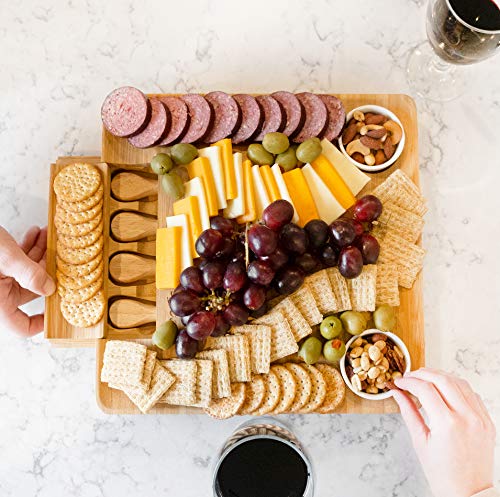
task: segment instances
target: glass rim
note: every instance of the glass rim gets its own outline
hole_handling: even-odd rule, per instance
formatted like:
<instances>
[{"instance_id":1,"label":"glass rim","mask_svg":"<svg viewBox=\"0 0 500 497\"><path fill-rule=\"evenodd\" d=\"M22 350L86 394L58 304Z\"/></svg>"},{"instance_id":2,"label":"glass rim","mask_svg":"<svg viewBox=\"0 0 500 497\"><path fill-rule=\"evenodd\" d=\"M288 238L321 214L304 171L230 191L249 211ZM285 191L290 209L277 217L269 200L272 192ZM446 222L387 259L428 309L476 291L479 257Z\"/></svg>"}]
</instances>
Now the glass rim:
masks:
<instances>
[{"instance_id":1,"label":"glass rim","mask_svg":"<svg viewBox=\"0 0 500 497\"><path fill-rule=\"evenodd\" d=\"M453 8L450 3L450 0L446 0L446 3L448 7L453 14L459 22L473 31L479 32L485 34L494 34L492 35L500 34L500 29L496 30L487 30L479 28L476 27L468 23L461 18ZM495 3L494 0L489 0ZM500 9L498 5L496 6Z\"/></svg>"}]
</instances>

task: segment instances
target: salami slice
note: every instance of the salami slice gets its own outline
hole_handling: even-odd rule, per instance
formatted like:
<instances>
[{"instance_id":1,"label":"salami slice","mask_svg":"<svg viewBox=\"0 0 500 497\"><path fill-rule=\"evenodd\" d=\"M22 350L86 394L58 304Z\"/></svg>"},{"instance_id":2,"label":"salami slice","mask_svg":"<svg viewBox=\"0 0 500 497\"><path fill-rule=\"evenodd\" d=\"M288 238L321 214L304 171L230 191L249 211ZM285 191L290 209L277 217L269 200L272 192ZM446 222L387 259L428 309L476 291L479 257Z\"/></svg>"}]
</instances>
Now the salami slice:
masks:
<instances>
[{"instance_id":1,"label":"salami slice","mask_svg":"<svg viewBox=\"0 0 500 497\"><path fill-rule=\"evenodd\" d=\"M104 127L112 134L119 137L127 137L137 133L145 126L150 115L150 105L146 96L138 89L131 87L122 87L112 91L105 99L101 108L101 116Z\"/></svg>"},{"instance_id":2,"label":"salami slice","mask_svg":"<svg viewBox=\"0 0 500 497\"><path fill-rule=\"evenodd\" d=\"M318 136L325 127L328 117L328 113L325 105L321 99L315 94L307 92L303 92L296 95L303 107L305 112L305 118L303 126L300 128L292 138L292 142L301 143L307 139Z\"/></svg>"},{"instance_id":3,"label":"salami slice","mask_svg":"<svg viewBox=\"0 0 500 497\"><path fill-rule=\"evenodd\" d=\"M241 122L239 128L236 129L232 137L232 141L235 145L246 141L250 139L252 135L254 135L261 123L262 119L262 112L260 107L256 100L253 96L246 94L238 94L232 96L239 106L241 113Z\"/></svg>"},{"instance_id":4,"label":"salami slice","mask_svg":"<svg viewBox=\"0 0 500 497\"><path fill-rule=\"evenodd\" d=\"M222 91L214 91L205 95L205 98L211 106L214 113L214 117L212 125L209 129L206 136L204 137L204 141L208 143L213 143L231 135L238 125L240 120L240 109L233 97Z\"/></svg>"},{"instance_id":5,"label":"salami slice","mask_svg":"<svg viewBox=\"0 0 500 497\"><path fill-rule=\"evenodd\" d=\"M189 124L186 132L180 141L183 143L193 143L201 140L206 133L212 121L213 115L212 109L204 97L198 94L186 94L180 97L187 105L189 117Z\"/></svg>"},{"instance_id":6,"label":"salami slice","mask_svg":"<svg viewBox=\"0 0 500 497\"><path fill-rule=\"evenodd\" d=\"M129 143L138 148L144 148L151 147L159 141L165 133L165 131L169 122L169 116L163 103L158 99L152 98L150 99L151 109L151 117L147 125L140 133L128 138Z\"/></svg>"},{"instance_id":7,"label":"salami slice","mask_svg":"<svg viewBox=\"0 0 500 497\"><path fill-rule=\"evenodd\" d=\"M170 115L170 128L169 128L159 144L163 146L171 144L179 140L186 130L189 122L188 109L186 104L184 101L176 97L167 96L159 98L168 110Z\"/></svg>"},{"instance_id":8,"label":"salami slice","mask_svg":"<svg viewBox=\"0 0 500 497\"><path fill-rule=\"evenodd\" d=\"M326 125L321 134L321 137L331 141L339 136L344 126L346 117L345 109L340 99L332 95L320 94L318 96L326 106L328 114L328 120Z\"/></svg>"},{"instance_id":9,"label":"salami slice","mask_svg":"<svg viewBox=\"0 0 500 497\"><path fill-rule=\"evenodd\" d=\"M285 113L285 126L282 131L285 135L290 136L298 129L302 126L304 119L304 110L298 98L293 93L286 91L279 91L271 94L272 97L276 99L283 109Z\"/></svg>"},{"instance_id":10,"label":"salami slice","mask_svg":"<svg viewBox=\"0 0 500 497\"><path fill-rule=\"evenodd\" d=\"M285 119L284 112L280 104L271 95L258 95L256 99L261 108L263 115L263 121L260 130L254 140L257 141L262 141L266 133L279 131L282 129Z\"/></svg>"}]
</instances>

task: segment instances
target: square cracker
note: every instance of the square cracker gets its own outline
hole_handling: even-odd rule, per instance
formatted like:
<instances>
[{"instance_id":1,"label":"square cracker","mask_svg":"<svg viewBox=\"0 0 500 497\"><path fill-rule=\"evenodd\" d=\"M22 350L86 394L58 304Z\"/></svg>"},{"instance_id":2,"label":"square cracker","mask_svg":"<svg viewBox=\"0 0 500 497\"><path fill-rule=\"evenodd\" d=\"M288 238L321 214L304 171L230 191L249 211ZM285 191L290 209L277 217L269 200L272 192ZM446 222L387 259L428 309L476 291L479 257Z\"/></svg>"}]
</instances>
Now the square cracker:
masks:
<instances>
[{"instance_id":1,"label":"square cracker","mask_svg":"<svg viewBox=\"0 0 500 497\"><path fill-rule=\"evenodd\" d=\"M197 363L191 360L173 359L170 360L160 361L161 365L177 378L175 384L161 397L160 402L176 405L188 406L193 404L196 400Z\"/></svg>"},{"instance_id":2,"label":"square cracker","mask_svg":"<svg viewBox=\"0 0 500 497\"><path fill-rule=\"evenodd\" d=\"M251 372L255 374L268 373L270 368L271 346L271 337L272 331L270 327L265 325L251 325L244 325L232 328L232 333L237 334L242 334L248 337L250 346L251 360Z\"/></svg>"},{"instance_id":3,"label":"square cracker","mask_svg":"<svg viewBox=\"0 0 500 497\"><path fill-rule=\"evenodd\" d=\"M212 382L214 366L213 362L209 360L199 360L195 360L197 367L197 373L195 393L196 401L191 405L194 407L206 408L210 404L212 397Z\"/></svg>"},{"instance_id":4,"label":"square cracker","mask_svg":"<svg viewBox=\"0 0 500 497\"><path fill-rule=\"evenodd\" d=\"M212 398L216 399L220 398L229 397L231 394L231 386L228 361L228 354L226 350L220 349L215 349L211 350L206 350L199 352L196 356L197 359L205 359L210 360L214 363L214 367L212 381Z\"/></svg>"},{"instance_id":5,"label":"square cracker","mask_svg":"<svg viewBox=\"0 0 500 497\"><path fill-rule=\"evenodd\" d=\"M143 374L140 384L140 388L144 390L149 390L151 382L153 373L155 367L157 352L147 349L146 356L144 367ZM110 384L110 387L122 390L127 387L126 383L113 382L113 384Z\"/></svg>"},{"instance_id":6,"label":"square cracker","mask_svg":"<svg viewBox=\"0 0 500 497\"><path fill-rule=\"evenodd\" d=\"M377 264L377 278L376 301L377 306L385 304L391 306L396 307L400 305L399 289L398 284L398 266L395 264Z\"/></svg>"},{"instance_id":7,"label":"square cracker","mask_svg":"<svg viewBox=\"0 0 500 497\"><path fill-rule=\"evenodd\" d=\"M271 362L295 353L298 351L298 346L295 340L289 324L284 314L280 310L267 314L254 321L253 324L262 324L271 327L272 332L271 337Z\"/></svg>"},{"instance_id":8,"label":"square cracker","mask_svg":"<svg viewBox=\"0 0 500 497\"><path fill-rule=\"evenodd\" d=\"M337 267L332 267L325 270L329 278L331 286L335 295L338 304L338 308L336 312L341 312L352 309L349 293L346 281L344 277L340 273Z\"/></svg>"},{"instance_id":9,"label":"square cracker","mask_svg":"<svg viewBox=\"0 0 500 497\"><path fill-rule=\"evenodd\" d=\"M352 305L352 310L361 312L366 311L375 312L376 297L377 266L373 264L364 266L361 274L355 278L346 280L350 296L350 300Z\"/></svg>"},{"instance_id":10,"label":"square cracker","mask_svg":"<svg viewBox=\"0 0 500 497\"><path fill-rule=\"evenodd\" d=\"M228 355L228 360L230 379L231 382L245 382L251 380L251 375L250 346L249 339L243 335L228 335L220 337L208 337L205 348L206 350L217 349L222 349L227 351Z\"/></svg>"},{"instance_id":11,"label":"square cracker","mask_svg":"<svg viewBox=\"0 0 500 497\"><path fill-rule=\"evenodd\" d=\"M295 340L297 343L303 338L311 334L312 330L311 326L304 315L294 303L291 296L286 298L280 302L273 308L271 312L279 311L284 314L289 324ZM317 308L313 297L309 289L305 287L317 313L320 314ZM306 303L302 299L301 304ZM294 294L294 295L301 291L300 290ZM313 318L317 320L317 317Z\"/></svg>"},{"instance_id":12,"label":"square cracker","mask_svg":"<svg viewBox=\"0 0 500 497\"><path fill-rule=\"evenodd\" d=\"M326 270L322 270L306 277L305 282L310 289L313 295L319 310L323 315L334 312L338 312L339 304L332 288L332 286Z\"/></svg>"},{"instance_id":13,"label":"square cracker","mask_svg":"<svg viewBox=\"0 0 500 497\"><path fill-rule=\"evenodd\" d=\"M383 210L372 233L378 239L382 240L386 232L391 231L412 243L416 242L422 233L424 222L422 217L412 212L402 208L391 202L386 202L383 206Z\"/></svg>"},{"instance_id":14,"label":"square cracker","mask_svg":"<svg viewBox=\"0 0 500 497\"><path fill-rule=\"evenodd\" d=\"M138 343L127 341L111 340L106 343L103 360L103 366L101 372L101 381L104 382L121 384L125 385L141 387L147 352L146 346Z\"/></svg>"},{"instance_id":15,"label":"square cracker","mask_svg":"<svg viewBox=\"0 0 500 497\"><path fill-rule=\"evenodd\" d=\"M316 303L313 293L307 284L303 284L301 288L288 297L294 305L295 305L306 320L310 327L322 322L323 317Z\"/></svg>"}]
</instances>

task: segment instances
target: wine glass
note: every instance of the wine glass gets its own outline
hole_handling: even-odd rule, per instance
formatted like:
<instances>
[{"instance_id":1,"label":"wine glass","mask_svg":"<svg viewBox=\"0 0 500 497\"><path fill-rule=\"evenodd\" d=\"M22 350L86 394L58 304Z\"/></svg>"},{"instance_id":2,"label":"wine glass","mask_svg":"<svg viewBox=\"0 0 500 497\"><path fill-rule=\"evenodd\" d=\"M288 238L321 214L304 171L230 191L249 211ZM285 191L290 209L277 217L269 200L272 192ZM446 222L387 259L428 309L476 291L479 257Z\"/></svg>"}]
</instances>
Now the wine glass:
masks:
<instances>
[{"instance_id":1,"label":"wine glass","mask_svg":"<svg viewBox=\"0 0 500 497\"><path fill-rule=\"evenodd\" d=\"M489 58L500 51L500 9L496 0L429 0L426 18L427 41L420 44L411 52L407 66L407 79L410 86L418 95L426 99L440 102L452 100L464 93L466 82L457 66L473 64Z\"/></svg>"}]
</instances>

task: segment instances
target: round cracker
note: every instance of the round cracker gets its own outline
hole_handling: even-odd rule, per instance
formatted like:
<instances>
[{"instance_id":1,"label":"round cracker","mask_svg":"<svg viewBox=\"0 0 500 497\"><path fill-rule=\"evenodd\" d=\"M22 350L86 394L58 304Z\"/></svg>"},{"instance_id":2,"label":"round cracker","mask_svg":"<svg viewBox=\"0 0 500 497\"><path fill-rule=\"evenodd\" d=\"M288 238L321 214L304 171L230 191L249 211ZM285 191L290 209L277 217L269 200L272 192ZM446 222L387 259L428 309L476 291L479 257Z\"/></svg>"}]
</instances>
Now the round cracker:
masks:
<instances>
[{"instance_id":1,"label":"round cracker","mask_svg":"<svg viewBox=\"0 0 500 497\"><path fill-rule=\"evenodd\" d=\"M271 369L279 379L281 387L281 395L278 403L272 412L273 415L287 413L295 398L297 390L297 383L292 373L283 365L273 365Z\"/></svg>"},{"instance_id":2,"label":"round cracker","mask_svg":"<svg viewBox=\"0 0 500 497\"><path fill-rule=\"evenodd\" d=\"M58 204L56 205L55 218L56 226L57 228L57 223L78 224L86 223L96 218L100 214L102 213L103 203L102 197L101 199L95 206L90 209L83 211L78 212L74 212L66 210Z\"/></svg>"},{"instance_id":3,"label":"round cracker","mask_svg":"<svg viewBox=\"0 0 500 497\"><path fill-rule=\"evenodd\" d=\"M281 394L281 387L280 382L276 374L270 369L269 373L263 375L266 385L266 391L262 405L256 410L250 413L256 416L261 416L269 413L274 410L279 401Z\"/></svg>"},{"instance_id":4,"label":"round cracker","mask_svg":"<svg viewBox=\"0 0 500 497\"><path fill-rule=\"evenodd\" d=\"M326 383L326 395L322 404L317 408L315 412L323 414L327 414L335 412L337 408L341 405L345 397L346 387L340 372L332 366L325 364L316 364L315 366L321 373Z\"/></svg>"},{"instance_id":5,"label":"round cracker","mask_svg":"<svg viewBox=\"0 0 500 497\"><path fill-rule=\"evenodd\" d=\"M103 278L101 274L93 283L82 288L72 289L68 289L60 284L58 286L58 292L61 299L69 303L78 304L86 301L92 298L102 287L103 282Z\"/></svg>"},{"instance_id":6,"label":"round cracker","mask_svg":"<svg viewBox=\"0 0 500 497\"><path fill-rule=\"evenodd\" d=\"M73 224L65 222L56 216L54 219L54 223L56 227L58 235L68 236L73 237L83 236L88 234L95 230L101 224L102 218L102 213L99 213L97 216L90 220L90 221L78 224Z\"/></svg>"},{"instance_id":7,"label":"round cracker","mask_svg":"<svg viewBox=\"0 0 500 497\"><path fill-rule=\"evenodd\" d=\"M295 398L289 409L289 412L296 412L305 406L308 402L310 398L312 390L312 381L309 375L305 369L301 368L299 364L292 363L288 363L284 365L292 374L297 384L297 389Z\"/></svg>"},{"instance_id":8,"label":"round cracker","mask_svg":"<svg viewBox=\"0 0 500 497\"><path fill-rule=\"evenodd\" d=\"M238 412L239 415L244 415L249 414L254 411L258 409L263 403L266 392L266 383L261 375L252 375L251 381L246 383L245 401L240 408Z\"/></svg>"},{"instance_id":9,"label":"round cracker","mask_svg":"<svg viewBox=\"0 0 500 497\"><path fill-rule=\"evenodd\" d=\"M102 219L98 225L95 229L84 235L74 236L69 236L61 234L58 234L58 242L68 248L78 249L87 247L94 244L102 234L103 230L103 224Z\"/></svg>"},{"instance_id":10,"label":"round cracker","mask_svg":"<svg viewBox=\"0 0 500 497\"><path fill-rule=\"evenodd\" d=\"M311 395L308 402L297 412L301 414L310 413L316 410L323 403L326 396L326 383L320 371L315 367L311 365L303 364L299 364L309 375L311 379L312 383L312 388Z\"/></svg>"},{"instance_id":11,"label":"round cracker","mask_svg":"<svg viewBox=\"0 0 500 497\"><path fill-rule=\"evenodd\" d=\"M83 163L76 163L67 166L58 173L54 180L53 188L58 198L66 202L80 202L94 195L101 183L101 176L99 171L94 165Z\"/></svg>"},{"instance_id":12,"label":"round cracker","mask_svg":"<svg viewBox=\"0 0 500 497\"><path fill-rule=\"evenodd\" d=\"M237 414L245 399L245 395L246 387L245 383L231 383L231 396L215 400L212 401L208 407L204 409L206 414L217 419L227 419Z\"/></svg>"},{"instance_id":13,"label":"round cracker","mask_svg":"<svg viewBox=\"0 0 500 497\"><path fill-rule=\"evenodd\" d=\"M57 199L58 205L65 210L76 213L89 211L97 205L103 198L104 189L102 183L97 190L95 194L88 198L79 202L67 202L61 199Z\"/></svg>"},{"instance_id":14,"label":"round cracker","mask_svg":"<svg viewBox=\"0 0 500 497\"><path fill-rule=\"evenodd\" d=\"M76 249L68 248L58 241L56 249L60 259L69 264L77 265L86 263L93 260L103 250L103 236L101 235L95 243L85 248Z\"/></svg>"},{"instance_id":15,"label":"round cracker","mask_svg":"<svg viewBox=\"0 0 500 497\"><path fill-rule=\"evenodd\" d=\"M97 267L92 271L88 274L75 278L68 276L59 270L56 271L56 276L57 280L64 288L69 290L78 289L85 287L93 283L102 275L104 265L101 257L101 261Z\"/></svg>"},{"instance_id":16,"label":"round cracker","mask_svg":"<svg viewBox=\"0 0 500 497\"><path fill-rule=\"evenodd\" d=\"M105 310L105 301L103 291L99 290L90 300L79 304L73 304L62 300L60 306L62 315L70 325L86 328L96 325L102 318Z\"/></svg>"},{"instance_id":17,"label":"round cracker","mask_svg":"<svg viewBox=\"0 0 500 497\"><path fill-rule=\"evenodd\" d=\"M102 252L100 252L95 258L86 263L78 264L77 265L68 263L64 261L58 256L56 258L56 265L58 270L62 273L71 278L76 279L80 278L89 274L95 270L103 260Z\"/></svg>"}]
</instances>

